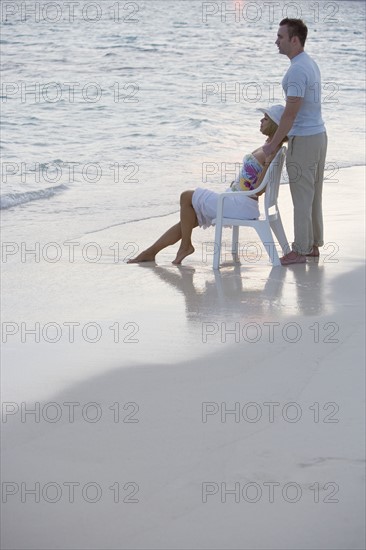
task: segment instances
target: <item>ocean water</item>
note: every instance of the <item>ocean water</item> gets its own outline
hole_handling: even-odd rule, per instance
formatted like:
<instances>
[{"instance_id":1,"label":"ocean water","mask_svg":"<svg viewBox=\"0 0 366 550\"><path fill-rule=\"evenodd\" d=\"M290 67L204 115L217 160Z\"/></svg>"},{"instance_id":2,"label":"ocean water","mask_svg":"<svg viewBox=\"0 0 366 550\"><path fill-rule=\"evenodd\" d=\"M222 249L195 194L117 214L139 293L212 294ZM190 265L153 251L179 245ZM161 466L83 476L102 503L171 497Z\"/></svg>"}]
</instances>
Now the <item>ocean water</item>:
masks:
<instances>
[{"instance_id":1,"label":"ocean water","mask_svg":"<svg viewBox=\"0 0 366 550\"><path fill-rule=\"evenodd\" d=\"M1 205L2 223L6 238L65 241L133 221L167 215L178 210L179 195L184 189L207 185L217 190L224 189L244 154L263 142L259 129L260 114L256 108L283 101L281 80L289 64L288 58L279 55L274 43L279 21L284 17L302 17L310 27L306 49L319 64L322 72L321 101L329 139L326 184L335 185L339 168L365 164L364 112L365 98L364 64L365 44L365 5L363 1L276 2L165 0L51 2L45 0L21 2L3 0L1 7L2 86L1 91L2 130Z\"/></svg>"}]
</instances>

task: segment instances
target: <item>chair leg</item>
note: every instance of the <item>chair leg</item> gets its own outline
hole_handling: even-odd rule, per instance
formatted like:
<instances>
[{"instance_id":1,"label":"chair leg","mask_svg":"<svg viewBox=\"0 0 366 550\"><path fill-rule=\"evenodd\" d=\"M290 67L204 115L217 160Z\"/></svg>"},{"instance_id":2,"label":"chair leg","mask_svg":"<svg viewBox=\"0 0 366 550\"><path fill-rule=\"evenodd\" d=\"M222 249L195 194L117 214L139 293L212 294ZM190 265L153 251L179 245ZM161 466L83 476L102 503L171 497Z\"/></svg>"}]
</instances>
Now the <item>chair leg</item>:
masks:
<instances>
[{"instance_id":1,"label":"chair leg","mask_svg":"<svg viewBox=\"0 0 366 550\"><path fill-rule=\"evenodd\" d=\"M239 241L239 226L233 226L232 233L232 254L238 255Z\"/></svg>"},{"instance_id":2,"label":"chair leg","mask_svg":"<svg viewBox=\"0 0 366 550\"><path fill-rule=\"evenodd\" d=\"M281 265L271 230L269 223L264 223L259 226L255 228L258 234L262 241L271 262L274 267Z\"/></svg>"},{"instance_id":3,"label":"chair leg","mask_svg":"<svg viewBox=\"0 0 366 550\"><path fill-rule=\"evenodd\" d=\"M284 255L291 251L291 249L287 240L280 215L279 211L277 214L277 219L274 220L270 222L271 229L272 229L280 245Z\"/></svg>"},{"instance_id":4,"label":"chair leg","mask_svg":"<svg viewBox=\"0 0 366 550\"><path fill-rule=\"evenodd\" d=\"M222 220L221 219L217 220L216 219L215 238L214 250L213 265L213 269L219 269L220 258L221 252L222 230Z\"/></svg>"}]
</instances>

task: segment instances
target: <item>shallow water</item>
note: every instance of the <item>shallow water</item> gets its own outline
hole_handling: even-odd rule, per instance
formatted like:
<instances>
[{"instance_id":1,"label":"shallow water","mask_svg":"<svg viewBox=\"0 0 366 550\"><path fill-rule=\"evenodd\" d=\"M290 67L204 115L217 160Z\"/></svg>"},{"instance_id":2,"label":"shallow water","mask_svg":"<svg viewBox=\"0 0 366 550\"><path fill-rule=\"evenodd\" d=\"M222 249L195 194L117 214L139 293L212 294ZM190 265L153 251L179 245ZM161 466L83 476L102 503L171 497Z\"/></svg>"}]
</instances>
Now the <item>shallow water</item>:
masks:
<instances>
[{"instance_id":1,"label":"shallow water","mask_svg":"<svg viewBox=\"0 0 366 550\"><path fill-rule=\"evenodd\" d=\"M180 191L204 184L220 190L226 177L232 179L233 163L239 162L243 154L262 143L257 108L283 101L281 81L290 61L279 55L274 44L278 21L284 16L303 16L309 27L307 50L319 63L322 73L322 106L329 137L327 176L334 183L339 167L364 164L364 130L363 126L364 96L363 70L365 7L364 2L226 2L226 14L222 2L203 2L196 0L156 0L129 2L80 2L74 5L44 1L40 2L3 2L2 15L3 82L2 87L2 194L3 224L19 238L27 234L65 239L126 222L167 214L176 211ZM207 176L207 163L211 163L212 175Z\"/></svg>"}]
</instances>

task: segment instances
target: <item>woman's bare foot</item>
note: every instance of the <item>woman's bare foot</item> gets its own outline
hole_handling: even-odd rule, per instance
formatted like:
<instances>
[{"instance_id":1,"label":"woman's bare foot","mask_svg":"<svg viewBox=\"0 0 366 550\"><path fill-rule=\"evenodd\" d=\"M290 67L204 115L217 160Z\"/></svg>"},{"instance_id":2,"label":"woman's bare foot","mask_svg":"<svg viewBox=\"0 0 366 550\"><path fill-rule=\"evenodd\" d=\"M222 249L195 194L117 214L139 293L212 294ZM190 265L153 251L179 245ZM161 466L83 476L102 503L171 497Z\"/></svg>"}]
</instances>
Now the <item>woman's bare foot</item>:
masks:
<instances>
[{"instance_id":1,"label":"woman's bare foot","mask_svg":"<svg viewBox=\"0 0 366 550\"><path fill-rule=\"evenodd\" d=\"M194 253L195 250L193 246L191 244L189 247L185 248L180 247L178 251L175 259L172 263L175 265L179 265L185 257L193 253Z\"/></svg>"},{"instance_id":2,"label":"woman's bare foot","mask_svg":"<svg viewBox=\"0 0 366 550\"><path fill-rule=\"evenodd\" d=\"M127 261L128 264L137 263L147 262L156 260L155 259L155 253L152 252L148 250L146 250L142 252L137 256Z\"/></svg>"}]
</instances>

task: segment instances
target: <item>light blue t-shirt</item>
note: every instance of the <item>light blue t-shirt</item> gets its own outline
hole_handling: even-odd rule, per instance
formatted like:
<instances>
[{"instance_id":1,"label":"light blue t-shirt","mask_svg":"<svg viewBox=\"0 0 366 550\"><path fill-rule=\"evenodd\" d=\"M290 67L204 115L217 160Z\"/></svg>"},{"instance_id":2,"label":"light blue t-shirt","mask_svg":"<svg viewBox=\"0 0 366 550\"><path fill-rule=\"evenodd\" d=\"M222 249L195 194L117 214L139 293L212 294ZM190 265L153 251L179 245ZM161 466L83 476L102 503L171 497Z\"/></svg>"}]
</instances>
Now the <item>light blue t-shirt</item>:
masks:
<instances>
[{"instance_id":1,"label":"light blue t-shirt","mask_svg":"<svg viewBox=\"0 0 366 550\"><path fill-rule=\"evenodd\" d=\"M305 51L291 59L291 64L283 79L282 84L286 97L292 96L304 98L303 102L288 136L306 136L313 135L325 132L325 128L321 112L321 78L320 71L317 64Z\"/></svg>"}]
</instances>

